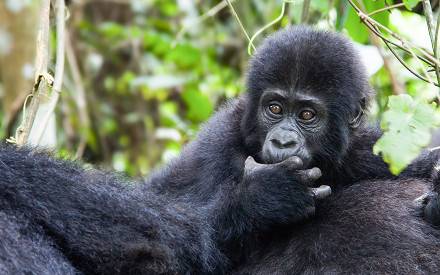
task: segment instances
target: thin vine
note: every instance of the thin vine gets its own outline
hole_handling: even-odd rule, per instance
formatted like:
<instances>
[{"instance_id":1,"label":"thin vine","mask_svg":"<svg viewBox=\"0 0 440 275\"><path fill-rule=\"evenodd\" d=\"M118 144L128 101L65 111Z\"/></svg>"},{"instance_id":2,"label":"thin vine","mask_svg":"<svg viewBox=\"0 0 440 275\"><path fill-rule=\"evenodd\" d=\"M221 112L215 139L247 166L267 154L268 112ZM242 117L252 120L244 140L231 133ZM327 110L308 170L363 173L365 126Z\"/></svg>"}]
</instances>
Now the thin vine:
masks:
<instances>
[{"instance_id":1,"label":"thin vine","mask_svg":"<svg viewBox=\"0 0 440 275\"><path fill-rule=\"evenodd\" d=\"M249 55L252 55L256 48L253 42L259 35L267 29L281 21L285 14L286 5L289 3L294 3L298 1L292 0L283 0L280 15L276 18L261 28L251 37L249 35L241 21L237 13L230 0L226 0L230 8L232 13L246 37L248 41L248 48L247 50Z\"/></svg>"}]
</instances>

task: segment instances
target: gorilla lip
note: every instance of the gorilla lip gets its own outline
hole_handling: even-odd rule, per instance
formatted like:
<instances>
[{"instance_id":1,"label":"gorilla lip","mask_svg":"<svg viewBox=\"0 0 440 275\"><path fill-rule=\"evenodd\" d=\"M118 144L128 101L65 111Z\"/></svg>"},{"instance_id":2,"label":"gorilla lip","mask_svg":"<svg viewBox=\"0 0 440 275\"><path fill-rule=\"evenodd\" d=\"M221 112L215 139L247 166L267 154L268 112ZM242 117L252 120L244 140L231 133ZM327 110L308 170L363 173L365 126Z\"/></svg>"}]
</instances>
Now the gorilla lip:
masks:
<instances>
[{"instance_id":1,"label":"gorilla lip","mask_svg":"<svg viewBox=\"0 0 440 275\"><path fill-rule=\"evenodd\" d=\"M292 155L290 155L286 154L281 156L277 155L276 157L265 158L264 155L262 158L266 164L275 164L280 163L291 157L297 156L296 157L300 158L303 163L303 169L307 169L310 164L310 160L307 158L302 157L296 154Z\"/></svg>"}]
</instances>

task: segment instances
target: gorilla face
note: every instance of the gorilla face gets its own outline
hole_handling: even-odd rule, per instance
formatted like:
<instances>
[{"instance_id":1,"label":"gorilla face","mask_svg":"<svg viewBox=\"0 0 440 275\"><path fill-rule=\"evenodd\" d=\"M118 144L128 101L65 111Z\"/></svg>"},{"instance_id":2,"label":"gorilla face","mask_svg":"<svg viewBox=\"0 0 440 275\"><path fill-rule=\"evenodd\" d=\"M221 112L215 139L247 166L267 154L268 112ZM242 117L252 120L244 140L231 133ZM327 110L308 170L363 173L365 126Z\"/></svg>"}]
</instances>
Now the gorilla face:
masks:
<instances>
[{"instance_id":1,"label":"gorilla face","mask_svg":"<svg viewBox=\"0 0 440 275\"><path fill-rule=\"evenodd\" d=\"M297 156L302 159L305 166L309 165L314 154L314 149L318 146L314 146L306 141L314 139L313 137L325 135L328 116L326 106L323 100L311 94L298 92L291 95L288 91L277 89L269 89L264 91L260 99L258 115L258 127L263 131L261 136L265 139L260 141L262 145L261 158L265 163L278 163L292 156Z\"/></svg>"},{"instance_id":2,"label":"gorilla face","mask_svg":"<svg viewBox=\"0 0 440 275\"><path fill-rule=\"evenodd\" d=\"M309 28L297 27L293 30L287 29L276 33L267 39L257 50L251 61L247 76L247 91L244 104L245 110L241 125L242 134L250 155L262 162L277 163L291 156L297 156L302 159L305 165L331 169L340 164L349 147L353 131L361 124L363 111L372 93L362 65L351 43L342 36L313 30Z\"/></svg>"}]
</instances>

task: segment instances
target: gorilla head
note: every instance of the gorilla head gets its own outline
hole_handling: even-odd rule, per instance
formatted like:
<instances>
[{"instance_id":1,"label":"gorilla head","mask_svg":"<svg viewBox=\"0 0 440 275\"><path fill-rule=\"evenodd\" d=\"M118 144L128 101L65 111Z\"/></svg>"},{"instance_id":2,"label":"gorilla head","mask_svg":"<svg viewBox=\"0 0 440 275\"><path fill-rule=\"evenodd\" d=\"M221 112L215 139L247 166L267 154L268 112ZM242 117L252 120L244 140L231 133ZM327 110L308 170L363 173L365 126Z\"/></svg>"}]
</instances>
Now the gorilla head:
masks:
<instances>
[{"instance_id":1,"label":"gorilla head","mask_svg":"<svg viewBox=\"0 0 440 275\"><path fill-rule=\"evenodd\" d=\"M251 106L244 115L241 128L251 154L264 163L276 163L294 155L300 157L306 166L338 163L348 147L353 130L362 122L363 110L370 97L371 91L362 65L350 42L340 35L311 29L306 27L297 27L280 31L269 37L257 51L250 64L247 80L246 106Z\"/></svg>"}]
</instances>

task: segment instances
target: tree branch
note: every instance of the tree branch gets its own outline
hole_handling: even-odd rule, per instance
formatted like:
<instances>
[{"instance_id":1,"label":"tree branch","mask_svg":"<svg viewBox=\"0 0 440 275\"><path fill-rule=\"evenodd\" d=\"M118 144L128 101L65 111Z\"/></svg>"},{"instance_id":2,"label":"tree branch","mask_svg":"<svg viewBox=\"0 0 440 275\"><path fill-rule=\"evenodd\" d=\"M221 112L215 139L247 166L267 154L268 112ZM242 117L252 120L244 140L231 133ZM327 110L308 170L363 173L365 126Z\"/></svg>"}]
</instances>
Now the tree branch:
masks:
<instances>
[{"instance_id":1,"label":"tree branch","mask_svg":"<svg viewBox=\"0 0 440 275\"><path fill-rule=\"evenodd\" d=\"M403 66L406 68L417 77L434 85L439 86L439 81L433 82L424 68L423 73L426 76L422 76L413 69L400 57L396 51L392 46L394 46L410 54L418 61L420 60L426 63L430 66L436 68L434 67L440 66L440 62L437 57L432 54L428 52L424 49L415 45L409 41L402 39L399 35L380 23L373 19L355 4L353 0L349 0L350 5L352 6L366 27L383 40L387 46ZM385 37L383 33L389 34L391 38ZM394 38L397 42L392 41ZM386 9L389 10L391 6ZM424 65L420 63L420 61L419 64Z\"/></svg>"},{"instance_id":2,"label":"tree branch","mask_svg":"<svg viewBox=\"0 0 440 275\"><path fill-rule=\"evenodd\" d=\"M40 21L37 37L36 50L34 86L31 95L31 101L27 112L23 112L23 120L19 127L17 128L14 142L19 146L22 146L26 144L39 106L41 97L48 94L48 90L52 80L50 75L48 75L47 70L49 59L49 31L50 21L49 17L50 13L50 0L41 0L41 7L39 15Z\"/></svg>"},{"instance_id":3,"label":"tree branch","mask_svg":"<svg viewBox=\"0 0 440 275\"><path fill-rule=\"evenodd\" d=\"M438 58L437 46L438 34L439 23L437 21L437 25L438 26L434 27L434 20L431 5L429 0L424 0L422 1L423 5L423 8L426 19L427 24L432 46L433 52L435 58ZM440 83L440 66L437 64L434 66L437 80L437 83Z\"/></svg>"},{"instance_id":4,"label":"tree branch","mask_svg":"<svg viewBox=\"0 0 440 275\"><path fill-rule=\"evenodd\" d=\"M86 94L83 82L72 44L69 33L66 36L66 54L68 66L74 83L75 89L74 97L79 113L79 117L82 127L88 130L90 125L90 120L87 108L87 101ZM77 158L81 158L84 152L86 146L87 140L87 135L83 130L80 134L80 139L75 156Z\"/></svg>"},{"instance_id":5,"label":"tree branch","mask_svg":"<svg viewBox=\"0 0 440 275\"><path fill-rule=\"evenodd\" d=\"M302 11L301 16L301 23L303 24L307 23L309 15L310 5L310 0L304 0L303 3Z\"/></svg>"},{"instance_id":6,"label":"tree branch","mask_svg":"<svg viewBox=\"0 0 440 275\"><path fill-rule=\"evenodd\" d=\"M44 133L46 129L51 116L52 116L59 98L61 90L64 73L65 47L65 4L64 0L56 0L56 55L55 74L55 78L54 82L51 96L49 104L49 108L43 119L42 124L41 130L37 135L37 143L39 144Z\"/></svg>"}]
</instances>

